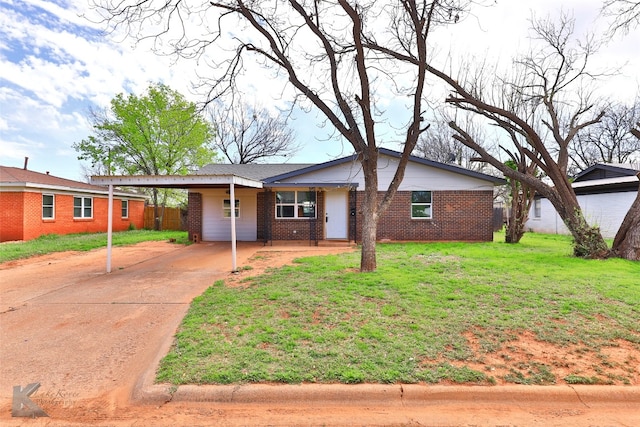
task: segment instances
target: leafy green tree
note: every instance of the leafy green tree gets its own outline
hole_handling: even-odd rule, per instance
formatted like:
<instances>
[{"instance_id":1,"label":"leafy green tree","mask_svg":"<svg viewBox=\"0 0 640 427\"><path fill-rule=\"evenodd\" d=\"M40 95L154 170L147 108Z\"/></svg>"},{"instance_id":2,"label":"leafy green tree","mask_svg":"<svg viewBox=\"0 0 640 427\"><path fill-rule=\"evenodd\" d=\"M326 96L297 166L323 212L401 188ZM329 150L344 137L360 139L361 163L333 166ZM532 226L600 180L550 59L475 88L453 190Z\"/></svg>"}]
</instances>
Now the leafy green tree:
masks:
<instances>
[{"instance_id":1,"label":"leafy green tree","mask_svg":"<svg viewBox=\"0 0 640 427\"><path fill-rule=\"evenodd\" d=\"M78 143L73 144L74 149L80 153L78 159L90 161L94 165L105 165L108 173L135 175L183 175L195 170L217 158L213 149L214 127L200 115L195 104L186 100L182 95L163 84L151 84L143 96L119 94L111 101L110 108L103 110L91 110L89 117L94 134ZM161 222L159 206L164 207L168 193L152 188L151 193L152 202L155 208L155 229L159 229Z\"/></svg>"}]
</instances>

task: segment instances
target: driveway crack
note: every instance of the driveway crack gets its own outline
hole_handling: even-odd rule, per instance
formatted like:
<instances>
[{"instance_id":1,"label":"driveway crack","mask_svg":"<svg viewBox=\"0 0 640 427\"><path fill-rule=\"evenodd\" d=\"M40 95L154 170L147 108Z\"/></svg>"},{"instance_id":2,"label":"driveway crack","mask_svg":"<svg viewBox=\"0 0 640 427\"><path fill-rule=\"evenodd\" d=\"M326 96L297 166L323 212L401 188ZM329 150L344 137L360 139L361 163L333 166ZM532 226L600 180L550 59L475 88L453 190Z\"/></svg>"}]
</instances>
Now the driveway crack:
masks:
<instances>
[{"instance_id":1,"label":"driveway crack","mask_svg":"<svg viewBox=\"0 0 640 427\"><path fill-rule=\"evenodd\" d=\"M583 401L580 395L576 389L571 385L569 385L569 386L575 393L578 398L578 399L585 407L590 408L590 406Z\"/></svg>"},{"instance_id":2,"label":"driveway crack","mask_svg":"<svg viewBox=\"0 0 640 427\"><path fill-rule=\"evenodd\" d=\"M7 309L1 312L0 313L1 314L5 314L11 312L16 311L25 306L27 305L25 304L24 304L19 307L15 307L11 306Z\"/></svg>"}]
</instances>

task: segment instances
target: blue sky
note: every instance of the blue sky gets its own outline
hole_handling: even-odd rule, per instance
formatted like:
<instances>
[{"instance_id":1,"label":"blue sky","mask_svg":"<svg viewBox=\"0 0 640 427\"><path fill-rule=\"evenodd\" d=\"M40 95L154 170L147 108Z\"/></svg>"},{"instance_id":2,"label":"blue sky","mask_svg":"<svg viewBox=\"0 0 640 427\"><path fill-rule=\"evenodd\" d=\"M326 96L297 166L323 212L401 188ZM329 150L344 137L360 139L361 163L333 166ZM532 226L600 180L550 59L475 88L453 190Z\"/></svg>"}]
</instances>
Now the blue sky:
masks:
<instances>
[{"instance_id":1,"label":"blue sky","mask_svg":"<svg viewBox=\"0 0 640 427\"><path fill-rule=\"evenodd\" d=\"M131 40L116 40L103 34L102 28L86 18L92 14L88 0L0 0L0 165L23 167L24 157L29 157L29 169L71 179L84 180L83 171L72 144L85 138L92 133L85 117L90 106L104 108L117 93L142 93L149 83L162 81L196 102L200 100L191 92L191 79L195 77L193 65L185 62L171 63L168 58L156 56L144 45L134 46ZM503 59L526 46L527 19L533 10L542 13L573 9L579 25L606 28L606 21L596 21L600 2L595 0L531 0L503 1L492 8L479 11L478 21L472 20L450 32L444 31L439 36L455 53L470 50ZM625 37L620 37L607 46L598 60L603 64L620 66L622 73L606 85L610 95L629 102L640 86L640 30L635 30ZM288 162L321 162L352 153L349 145L326 139L331 129L317 127L323 120L315 114L298 114L293 126L304 149ZM271 102L273 95L267 89L254 91L262 105ZM396 149L391 138L385 146ZM266 83L255 87L267 88L270 84Z\"/></svg>"}]
</instances>

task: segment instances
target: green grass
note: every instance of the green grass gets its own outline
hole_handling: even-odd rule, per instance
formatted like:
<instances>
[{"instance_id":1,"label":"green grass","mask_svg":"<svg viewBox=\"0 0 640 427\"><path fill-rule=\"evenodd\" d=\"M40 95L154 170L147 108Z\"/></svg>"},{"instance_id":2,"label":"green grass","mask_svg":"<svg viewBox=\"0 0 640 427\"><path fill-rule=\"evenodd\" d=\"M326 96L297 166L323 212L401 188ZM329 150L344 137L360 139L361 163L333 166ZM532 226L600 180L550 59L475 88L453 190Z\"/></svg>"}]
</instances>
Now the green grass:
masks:
<instances>
[{"instance_id":1,"label":"green grass","mask_svg":"<svg viewBox=\"0 0 640 427\"><path fill-rule=\"evenodd\" d=\"M81 234L59 235L45 235L35 239L23 242L11 242L0 244L0 263L3 262L56 252L67 251L86 251L107 246L107 233L83 233ZM114 232L112 236L112 242L114 246L130 245L146 241L158 241L175 239L176 243L187 244L188 240L187 232L181 231L161 231L139 230L132 230L120 232Z\"/></svg>"},{"instance_id":2,"label":"green grass","mask_svg":"<svg viewBox=\"0 0 640 427\"><path fill-rule=\"evenodd\" d=\"M246 280L243 287L229 288L219 281L195 300L178 331L172 351L161 361L157 381L178 384L269 382L413 383L420 382L492 383L496 380L484 370L473 370L466 365L483 360L481 355L496 351L524 331L532 331L538 339L559 346L578 345L594 353L622 338L640 347L640 264L619 259L589 260L571 257L570 238L528 233L519 245L507 245L500 234L493 243L418 243L378 245L378 270L373 273L358 273L359 253L298 259L296 263ZM546 365L521 363L510 367L511 371L503 380L525 384L550 384L556 380ZM463 334L472 331L481 348L474 352Z\"/></svg>"}]
</instances>

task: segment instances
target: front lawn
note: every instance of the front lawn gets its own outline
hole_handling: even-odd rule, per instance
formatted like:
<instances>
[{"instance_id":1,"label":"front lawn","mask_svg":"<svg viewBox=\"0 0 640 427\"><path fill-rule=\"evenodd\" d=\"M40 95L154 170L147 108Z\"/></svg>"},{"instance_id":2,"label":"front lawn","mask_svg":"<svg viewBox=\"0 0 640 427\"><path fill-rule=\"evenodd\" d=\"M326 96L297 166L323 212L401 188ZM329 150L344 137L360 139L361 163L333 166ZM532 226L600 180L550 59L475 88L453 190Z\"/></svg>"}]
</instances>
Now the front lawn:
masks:
<instances>
[{"instance_id":1,"label":"front lawn","mask_svg":"<svg viewBox=\"0 0 640 427\"><path fill-rule=\"evenodd\" d=\"M378 270L373 273L358 273L359 253L299 259L293 264L244 281L242 287L228 287L221 280L195 299L178 332L171 352L162 360L156 380L174 384L268 382L414 383L425 382L553 384L562 381L568 383L637 384L640 365L640 263L617 259L587 260L572 257L570 240L562 236L527 234L519 245L507 245L500 234L493 243L442 243L378 244ZM536 344L536 349L526 347L527 342Z\"/></svg>"},{"instance_id":2,"label":"front lawn","mask_svg":"<svg viewBox=\"0 0 640 427\"><path fill-rule=\"evenodd\" d=\"M8 242L0 244L0 263L49 253L67 251L87 251L107 246L107 233L79 233L66 235L44 235L30 241ZM112 246L119 246L130 245L146 241L154 241L171 240L183 244L188 244L187 231L162 231L140 230L129 230L131 231L113 232L112 237Z\"/></svg>"}]
</instances>

